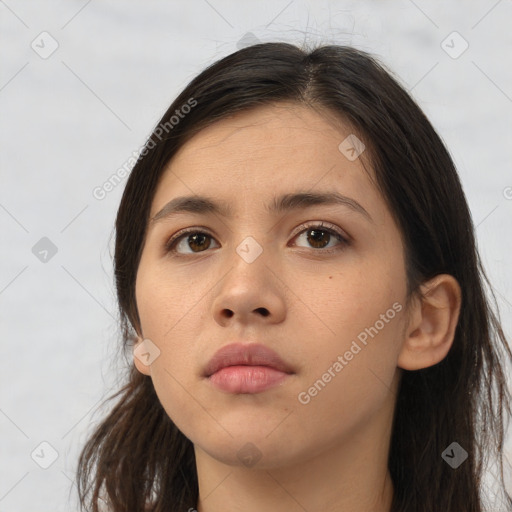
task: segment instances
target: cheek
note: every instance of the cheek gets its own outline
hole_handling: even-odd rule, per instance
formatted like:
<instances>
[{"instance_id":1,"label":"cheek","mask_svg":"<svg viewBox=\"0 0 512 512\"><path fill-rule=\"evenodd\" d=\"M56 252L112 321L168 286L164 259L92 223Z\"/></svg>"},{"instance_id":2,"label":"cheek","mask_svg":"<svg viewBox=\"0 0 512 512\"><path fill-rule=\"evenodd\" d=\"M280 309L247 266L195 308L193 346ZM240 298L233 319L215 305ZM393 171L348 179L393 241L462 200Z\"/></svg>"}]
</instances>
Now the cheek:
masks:
<instances>
[{"instance_id":1,"label":"cheek","mask_svg":"<svg viewBox=\"0 0 512 512\"><path fill-rule=\"evenodd\" d=\"M353 337L366 328L371 326L398 301L401 305L405 298L405 272L397 266L385 265L375 259L365 261L355 261L350 265L345 265L342 270L328 273L320 277L310 277L295 284L297 295L310 305L310 310L317 314L317 323L322 322L325 328L321 331L335 338L347 339ZM388 316L394 319L396 311L392 309Z\"/></svg>"},{"instance_id":2,"label":"cheek","mask_svg":"<svg viewBox=\"0 0 512 512\"><path fill-rule=\"evenodd\" d=\"M397 370L397 361L400 344L404 310L399 299L394 301L392 295L387 292L378 296L374 294L371 301L358 303L357 297L339 302L325 312L324 320L335 333L315 338L316 343L312 343L308 354L303 354L309 362L305 367L301 382L302 386L295 398L297 411L304 420L297 422L306 440L311 431L319 432L326 436L346 435L366 422L388 401L394 397L393 388Z\"/></svg>"},{"instance_id":3,"label":"cheek","mask_svg":"<svg viewBox=\"0 0 512 512\"><path fill-rule=\"evenodd\" d=\"M344 402L345 406L357 408L361 397L375 395L377 400L382 399L395 373L398 355L401 345L405 306L405 279L399 268L385 268L375 262L367 267L348 272L330 273L323 278L323 292L314 299L312 308L318 315L304 315L302 333L303 337L301 358L310 362L305 368L305 380L312 386L311 393L306 392L305 400L322 395L322 402L334 404Z\"/></svg>"},{"instance_id":4,"label":"cheek","mask_svg":"<svg viewBox=\"0 0 512 512\"><path fill-rule=\"evenodd\" d=\"M173 392L173 385L172 376L180 382L189 379L197 372L193 359L195 351L194 346L197 342L197 333L189 328L188 317L192 314L191 307L184 301L173 301L166 293L159 294L154 286L150 294L144 295L141 287L141 302L139 309L143 337L155 344L159 351L158 356L151 365L151 375L154 380L169 380L170 391ZM160 291L165 291L165 287L160 285Z\"/></svg>"},{"instance_id":5,"label":"cheek","mask_svg":"<svg viewBox=\"0 0 512 512\"><path fill-rule=\"evenodd\" d=\"M151 263L150 258L143 255L137 274L136 285L136 301L144 337L163 339L169 337L178 326L178 322L191 312L201 295L198 285L194 281L192 277L188 279L178 279L169 273L169 269L165 262Z\"/></svg>"},{"instance_id":6,"label":"cheek","mask_svg":"<svg viewBox=\"0 0 512 512\"><path fill-rule=\"evenodd\" d=\"M204 290L189 280L186 286L169 276L165 265L148 264L142 257L136 280L136 298L143 336L153 342L159 350L158 357L151 363L151 376L159 399L170 417L178 419L178 426L193 414L194 403L190 398L197 383L196 377L198 372L197 361L194 357L197 353L197 343L200 326L205 320L197 315L202 315L201 306L201 298L204 294Z\"/></svg>"}]
</instances>

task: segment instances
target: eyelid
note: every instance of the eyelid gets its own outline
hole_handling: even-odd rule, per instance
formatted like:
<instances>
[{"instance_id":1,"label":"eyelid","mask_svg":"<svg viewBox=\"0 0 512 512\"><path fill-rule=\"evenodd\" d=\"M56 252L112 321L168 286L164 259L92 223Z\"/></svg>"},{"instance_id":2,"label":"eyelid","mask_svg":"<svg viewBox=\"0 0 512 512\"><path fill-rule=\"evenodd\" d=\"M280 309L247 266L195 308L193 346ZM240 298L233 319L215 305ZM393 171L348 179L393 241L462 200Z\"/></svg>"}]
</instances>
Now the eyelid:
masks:
<instances>
[{"instance_id":1,"label":"eyelid","mask_svg":"<svg viewBox=\"0 0 512 512\"><path fill-rule=\"evenodd\" d=\"M338 238L342 245L347 245L351 243L351 237L344 231L334 224L325 221L313 220L301 224L294 229L291 238L294 239L300 234L308 229L315 228L319 230L324 230L334 235ZM183 255L175 251L173 247L186 235L199 233L208 235L215 240L215 235L211 234L211 230L204 226L192 226L192 227L181 229L169 238L164 245L164 249L166 253L174 253L179 255ZM312 251L328 253L339 250L335 248L328 249L314 249ZM195 254L199 255L201 252L196 253L186 253L189 255Z\"/></svg>"},{"instance_id":2,"label":"eyelid","mask_svg":"<svg viewBox=\"0 0 512 512\"><path fill-rule=\"evenodd\" d=\"M320 230L324 230L328 232L332 232L336 235L340 237L344 242L349 243L352 238L340 228L334 224L324 221L308 221L296 227L296 229L293 232L293 239L302 232L307 229L316 228Z\"/></svg>"},{"instance_id":3,"label":"eyelid","mask_svg":"<svg viewBox=\"0 0 512 512\"><path fill-rule=\"evenodd\" d=\"M166 252L172 252L171 246L176 244L179 240L182 237L189 234L199 233L203 233L215 238L215 235L212 234L211 230L204 226L193 226L188 228L184 228L178 231L169 238L165 243L164 247Z\"/></svg>"}]
</instances>

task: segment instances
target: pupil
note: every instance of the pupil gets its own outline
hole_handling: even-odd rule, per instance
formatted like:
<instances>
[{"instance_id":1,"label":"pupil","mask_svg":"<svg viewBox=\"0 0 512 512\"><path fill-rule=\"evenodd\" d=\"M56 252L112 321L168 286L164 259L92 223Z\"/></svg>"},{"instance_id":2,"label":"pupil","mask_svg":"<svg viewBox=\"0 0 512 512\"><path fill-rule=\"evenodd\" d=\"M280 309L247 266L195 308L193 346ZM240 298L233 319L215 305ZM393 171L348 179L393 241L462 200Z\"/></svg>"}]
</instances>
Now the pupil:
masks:
<instances>
[{"instance_id":1,"label":"pupil","mask_svg":"<svg viewBox=\"0 0 512 512\"><path fill-rule=\"evenodd\" d=\"M330 234L325 231L312 229L308 232L314 234L310 237L308 237L308 242L316 248L321 248L326 246L329 242ZM322 243L320 239L328 237L326 243ZM320 235L322 234L326 235L323 237ZM310 238L313 238L313 241L310 240ZM320 245L317 244L320 242Z\"/></svg>"},{"instance_id":2,"label":"pupil","mask_svg":"<svg viewBox=\"0 0 512 512\"><path fill-rule=\"evenodd\" d=\"M197 245L201 246L205 241L208 237L204 234L197 233L197 234L190 235L188 238L189 246L196 252L200 252L201 249L207 249L211 243L207 243L206 247L199 247L199 251L195 251L193 245Z\"/></svg>"},{"instance_id":3,"label":"pupil","mask_svg":"<svg viewBox=\"0 0 512 512\"><path fill-rule=\"evenodd\" d=\"M312 229L309 230L308 241L313 247L318 248L322 248L328 245L330 238L330 234L325 231ZM195 253L207 249L210 245L209 241L205 247L201 247L208 239L208 235L197 233L188 237L188 241L189 245ZM194 248L194 244L196 246L197 252Z\"/></svg>"}]
</instances>

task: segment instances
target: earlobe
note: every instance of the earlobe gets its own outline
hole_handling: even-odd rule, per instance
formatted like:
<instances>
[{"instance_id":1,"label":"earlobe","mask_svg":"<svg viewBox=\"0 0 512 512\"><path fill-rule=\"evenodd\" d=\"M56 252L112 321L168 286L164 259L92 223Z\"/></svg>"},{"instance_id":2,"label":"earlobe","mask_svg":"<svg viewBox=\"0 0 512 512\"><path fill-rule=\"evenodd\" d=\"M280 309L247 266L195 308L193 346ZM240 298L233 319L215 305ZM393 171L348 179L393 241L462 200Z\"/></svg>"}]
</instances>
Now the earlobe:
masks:
<instances>
[{"instance_id":1,"label":"earlobe","mask_svg":"<svg viewBox=\"0 0 512 512\"><path fill-rule=\"evenodd\" d=\"M402 348L397 363L400 368L408 370L416 370L432 366L443 360L448 353L453 343L455 332L459 317L461 304L461 293L460 286L453 276L446 274L439 274L421 286L422 296L417 298L411 306L410 320L404 333L404 338Z\"/></svg>"},{"instance_id":2,"label":"earlobe","mask_svg":"<svg viewBox=\"0 0 512 512\"><path fill-rule=\"evenodd\" d=\"M143 354L147 351L145 345L145 341L141 337L137 336L137 340L134 345L133 352L133 358L135 366L139 372L145 375L150 376L150 366L145 364L144 363Z\"/></svg>"}]
</instances>

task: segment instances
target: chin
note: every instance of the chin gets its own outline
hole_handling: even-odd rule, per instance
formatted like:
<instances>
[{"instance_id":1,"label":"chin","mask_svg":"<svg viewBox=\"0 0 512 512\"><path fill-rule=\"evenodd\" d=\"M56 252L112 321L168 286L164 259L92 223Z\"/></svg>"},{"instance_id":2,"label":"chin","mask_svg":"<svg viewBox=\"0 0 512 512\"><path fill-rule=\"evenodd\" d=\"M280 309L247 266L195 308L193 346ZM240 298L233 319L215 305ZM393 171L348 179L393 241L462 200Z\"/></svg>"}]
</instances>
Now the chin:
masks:
<instances>
[{"instance_id":1,"label":"chin","mask_svg":"<svg viewBox=\"0 0 512 512\"><path fill-rule=\"evenodd\" d=\"M250 470L268 470L280 467L290 462L286 459L289 454L280 453L273 447L265 446L261 443L254 443L250 441L241 441L237 443L233 441L229 446L202 446L201 449L210 457L227 466L243 468Z\"/></svg>"},{"instance_id":2,"label":"chin","mask_svg":"<svg viewBox=\"0 0 512 512\"><path fill-rule=\"evenodd\" d=\"M233 437L226 435L211 434L207 439L204 434L197 433L197 442L193 439L194 446L204 452L210 457L225 465L256 470L269 470L295 464L306 456L303 444L299 442L294 442L289 436L285 437L274 432L269 435L270 429L263 434L246 429L242 432L232 432Z\"/></svg>"}]
</instances>

